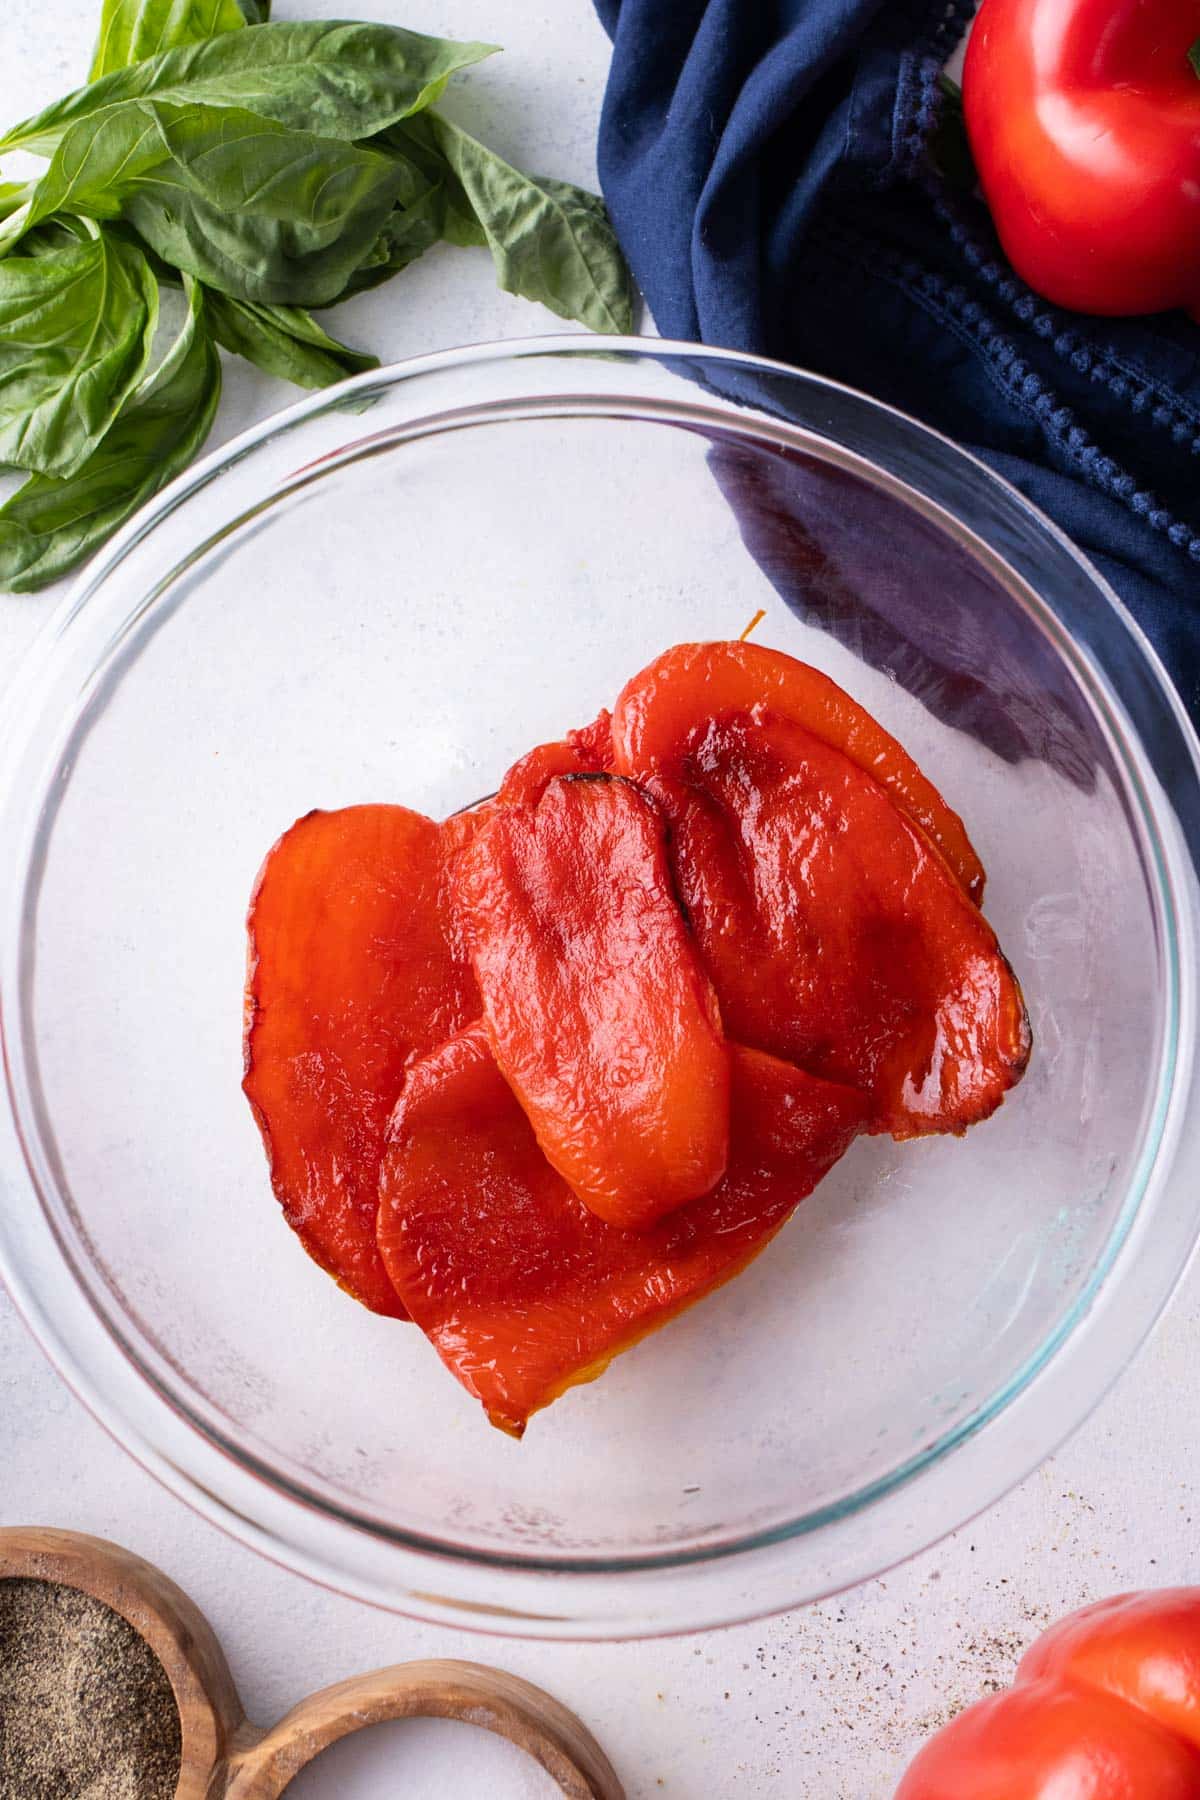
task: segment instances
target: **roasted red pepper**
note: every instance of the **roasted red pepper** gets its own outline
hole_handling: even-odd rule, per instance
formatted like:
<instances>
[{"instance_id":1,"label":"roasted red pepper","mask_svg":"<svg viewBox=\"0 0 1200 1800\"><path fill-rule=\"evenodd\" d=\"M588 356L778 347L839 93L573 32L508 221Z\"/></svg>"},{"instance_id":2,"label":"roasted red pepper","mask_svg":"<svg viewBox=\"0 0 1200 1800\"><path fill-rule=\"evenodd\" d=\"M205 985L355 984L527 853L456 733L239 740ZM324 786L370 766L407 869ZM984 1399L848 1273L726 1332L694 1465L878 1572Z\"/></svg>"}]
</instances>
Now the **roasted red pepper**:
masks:
<instances>
[{"instance_id":1,"label":"roasted red pepper","mask_svg":"<svg viewBox=\"0 0 1200 1800\"><path fill-rule=\"evenodd\" d=\"M748 642L682 644L664 653L632 679L622 691L612 716L613 768L634 779L678 774L682 757L698 726L760 706L801 725L872 775L892 800L936 845L961 884L977 903L983 898L984 871L963 824L900 744L827 675L780 652Z\"/></svg>"},{"instance_id":2,"label":"roasted red pepper","mask_svg":"<svg viewBox=\"0 0 1200 1800\"><path fill-rule=\"evenodd\" d=\"M899 745L824 675L759 646L714 643L672 650L626 687L615 714L519 760L493 798L439 825L397 806L365 806L301 819L268 856L251 904L245 1086L266 1140L276 1194L309 1252L371 1308L416 1320L497 1422L519 1434L529 1414L734 1273L756 1253L860 1130L959 1131L991 1112L1023 1069L1030 1042L1020 990L977 906L984 874L960 821Z\"/></svg>"},{"instance_id":3,"label":"roasted red pepper","mask_svg":"<svg viewBox=\"0 0 1200 1800\"><path fill-rule=\"evenodd\" d=\"M976 166L1002 244L1015 269L1031 287L1059 306L1101 315L1135 314L1184 307L1200 318L1200 81L1188 55L1200 34L1200 12L1193 0L983 0L968 45L963 78L964 114Z\"/></svg>"},{"instance_id":4,"label":"roasted red pepper","mask_svg":"<svg viewBox=\"0 0 1200 1800\"><path fill-rule=\"evenodd\" d=\"M664 822L655 808L630 783L603 773L552 778L537 805L500 806L454 865L455 910L482 995L484 1026L496 1061L520 1102L550 1163L591 1210L614 1225L639 1228L709 1191L724 1174L728 1143L729 1071L716 1000L680 911L666 858Z\"/></svg>"},{"instance_id":5,"label":"roasted red pepper","mask_svg":"<svg viewBox=\"0 0 1200 1800\"><path fill-rule=\"evenodd\" d=\"M480 1002L468 962L451 946L446 878L447 833L431 820L398 806L366 805L306 815L287 831L267 856L250 905L244 1087L264 1137L275 1191L289 1223L309 1252L351 1294L378 1313L405 1316L377 1251L375 1226L383 1137L408 1061L455 1033L479 1013Z\"/></svg>"},{"instance_id":6,"label":"roasted red pepper","mask_svg":"<svg viewBox=\"0 0 1200 1800\"><path fill-rule=\"evenodd\" d=\"M931 843L857 763L793 721L758 712L700 726L677 760L678 778L651 784L672 823L672 854L679 891L714 983L729 1036L793 1061L815 1074L860 1087L872 1099L872 1129L903 1138L934 1132L958 1132L990 1114L1023 1071L1029 1052L1028 1024L1019 988L990 928Z\"/></svg>"},{"instance_id":7,"label":"roasted red pepper","mask_svg":"<svg viewBox=\"0 0 1200 1800\"><path fill-rule=\"evenodd\" d=\"M564 740L539 745L519 759L507 772L500 787L498 798L504 804L536 803L549 781L556 776L609 770L612 764L611 716L605 709L590 726L568 732Z\"/></svg>"},{"instance_id":8,"label":"roasted red pepper","mask_svg":"<svg viewBox=\"0 0 1200 1800\"><path fill-rule=\"evenodd\" d=\"M1012 1689L986 1698L960 1714L924 1747L902 1780L894 1800L1200 1800L1200 1588L1127 1594L1086 1608L1053 1626L1023 1658Z\"/></svg>"},{"instance_id":9,"label":"roasted red pepper","mask_svg":"<svg viewBox=\"0 0 1200 1800\"><path fill-rule=\"evenodd\" d=\"M388 1272L413 1317L465 1388L481 1400L493 1423L518 1436L530 1415L571 1386L598 1377L611 1359L741 1270L761 1250L852 1141L864 1118L863 1100L854 1091L819 1081L767 1056L732 1046L732 1127L728 1174L712 1193L668 1215L645 1232L610 1227L580 1202L544 1157L521 1107L493 1061L482 1027L477 1025L411 1068L392 1123L380 1179L379 1243Z\"/></svg>"}]
</instances>

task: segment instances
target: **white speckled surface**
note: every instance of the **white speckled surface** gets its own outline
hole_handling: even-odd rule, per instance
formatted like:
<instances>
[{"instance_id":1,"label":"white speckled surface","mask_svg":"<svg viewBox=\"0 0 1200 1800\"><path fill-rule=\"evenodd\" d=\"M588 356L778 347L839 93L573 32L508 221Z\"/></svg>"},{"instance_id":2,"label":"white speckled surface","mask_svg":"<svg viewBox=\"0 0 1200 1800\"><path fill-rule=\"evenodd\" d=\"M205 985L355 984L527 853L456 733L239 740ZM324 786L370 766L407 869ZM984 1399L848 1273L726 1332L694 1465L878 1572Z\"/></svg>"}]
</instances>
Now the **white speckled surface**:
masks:
<instances>
[{"instance_id":1,"label":"white speckled surface","mask_svg":"<svg viewBox=\"0 0 1200 1800\"><path fill-rule=\"evenodd\" d=\"M888 1578L805 1612L698 1638L630 1646L542 1646L433 1630L350 1603L307 1584L231 1543L158 1487L94 1424L50 1369L0 1291L0 1523L46 1522L112 1536L160 1564L193 1594L220 1632L251 1714L268 1720L310 1688L379 1663L430 1654L490 1659L549 1687L587 1719L607 1747L634 1800L761 1796L766 1800L885 1800L919 1738L960 1705L1007 1680L1020 1649L1049 1618L1092 1597L1135 1585L1200 1581L1194 1522L1200 1395L1192 1354L1200 1324L1200 1274L1194 1272L1139 1362L1073 1443L982 1520ZM594 183L593 137L606 63L606 42L584 0L361 0L342 12L503 42L508 54L470 76L470 114L493 143L531 167ZM391 359L447 345L547 330L555 321L496 291L485 255L442 250L338 314L339 331ZM399 1727L312 1771L292 1791L308 1800L402 1790L413 1800L449 1793L538 1797L547 1787L510 1752L459 1726ZM25 115L84 77L97 0L7 0L0 25L0 116ZM214 445L295 395L241 362L230 368ZM0 691L52 606L55 594L0 601ZM318 16L332 9L313 0L278 0L281 17Z\"/></svg>"}]
</instances>

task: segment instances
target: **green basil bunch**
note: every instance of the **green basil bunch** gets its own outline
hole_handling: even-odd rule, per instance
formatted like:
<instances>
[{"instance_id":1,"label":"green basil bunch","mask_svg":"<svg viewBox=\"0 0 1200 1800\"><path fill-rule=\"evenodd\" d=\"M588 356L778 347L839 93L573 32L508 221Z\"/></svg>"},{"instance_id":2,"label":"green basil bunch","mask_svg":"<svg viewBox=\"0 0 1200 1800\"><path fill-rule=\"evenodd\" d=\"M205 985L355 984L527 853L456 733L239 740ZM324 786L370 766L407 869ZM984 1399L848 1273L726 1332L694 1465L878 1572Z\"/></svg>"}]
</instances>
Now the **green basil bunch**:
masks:
<instances>
[{"instance_id":1,"label":"green basil bunch","mask_svg":"<svg viewBox=\"0 0 1200 1800\"><path fill-rule=\"evenodd\" d=\"M30 150L48 161L35 182L0 184L0 464L30 472L30 478L0 510L0 586L15 592L36 590L80 561L197 453L211 426L220 392L218 345L302 386L320 387L378 364L330 335L310 314L391 278L438 240L490 248L500 286L600 332L626 332L632 327L632 286L602 201L569 183L524 175L433 109L454 74L493 53L493 48L367 24L269 22L269 0L106 0L89 83L3 135L0 150ZM172 344L151 367L161 284L183 285L187 317Z\"/></svg>"}]
</instances>

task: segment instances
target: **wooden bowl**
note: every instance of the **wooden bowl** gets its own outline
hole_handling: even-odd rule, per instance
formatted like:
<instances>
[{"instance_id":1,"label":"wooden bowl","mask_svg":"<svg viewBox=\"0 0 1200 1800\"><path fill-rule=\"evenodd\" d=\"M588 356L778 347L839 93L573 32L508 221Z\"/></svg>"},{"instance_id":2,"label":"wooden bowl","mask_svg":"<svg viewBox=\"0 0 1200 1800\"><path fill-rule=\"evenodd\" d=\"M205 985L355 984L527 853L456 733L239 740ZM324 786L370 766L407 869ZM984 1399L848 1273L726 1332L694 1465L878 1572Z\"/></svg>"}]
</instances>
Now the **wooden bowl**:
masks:
<instances>
[{"instance_id":1,"label":"wooden bowl","mask_svg":"<svg viewBox=\"0 0 1200 1800\"><path fill-rule=\"evenodd\" d=\"M0 1529L0 1579L29 1578L70 1586L106 1604L137 1630L158 1657L171 1684L181 1723L181 1766L175 1800L277 1800L306 1765L342 1737L385 1721L406 1717L442 1717L462 1720L506 1737L537 1761L570 1800L624 1800L623 1790L603 1750L579 1720L551 1696L522 1679L483 1665L453 1660L424 1660L395 1665L336 1683L303 1699L269 1730L248 1722L220 1644L207 1620L186 1594L151 1564L112 1543L75 1532L33 1527Z\"/></svg>"}]
</instances>

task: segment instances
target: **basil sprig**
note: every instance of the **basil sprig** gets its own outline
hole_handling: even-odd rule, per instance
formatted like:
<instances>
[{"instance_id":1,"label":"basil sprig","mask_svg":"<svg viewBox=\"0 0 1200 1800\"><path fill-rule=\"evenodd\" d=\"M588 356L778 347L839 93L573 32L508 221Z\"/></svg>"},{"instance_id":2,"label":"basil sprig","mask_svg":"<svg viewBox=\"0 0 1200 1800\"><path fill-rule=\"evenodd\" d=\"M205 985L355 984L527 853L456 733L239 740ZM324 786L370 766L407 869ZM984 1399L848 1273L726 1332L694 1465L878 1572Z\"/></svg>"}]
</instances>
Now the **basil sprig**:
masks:
<instances>
[{"instance_id":1,"label":"basil sprig","mask_svg":"<svg viewBox=\"0 0 1200 1800\"><path fill-rule=\"evenodd\" d=\"M218 345L302 386L317 388L376 365L376 359L332 337L311 314L388 280L439 241L490 249L500 286L600 332L627 332L633 323L632 284L601 199L571 184L523 174L433 108L454 75L493 54L493 47L369 24L271 22L268 0L105 0L89 83L3 134L0 152L20 148L48 159L39 179L0 185L0 463L30 471L28 482L0 508L0 586L27 592L67 572L197 453L211 426L221 386ZM167 354L150 370L161 283L184 286L187 316Z\"/></svg>"},{"instance_id":2,"label":"basil sprig","mask_svg":"<svg viewBox=\"0 0 1200 1800\"><path fill-rule=\"evenodd\" d=\"M203 293L198 283L184 277L189 306L185 322L156 371L130 398L92 455L68 478L34 475L0 510L0 585L13 592L30 592L61 576L103 542L143 502L190 463L208 436L220 394L221 370L219 356L205 320Z\"/></svg>"}]
</instances>

